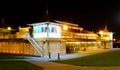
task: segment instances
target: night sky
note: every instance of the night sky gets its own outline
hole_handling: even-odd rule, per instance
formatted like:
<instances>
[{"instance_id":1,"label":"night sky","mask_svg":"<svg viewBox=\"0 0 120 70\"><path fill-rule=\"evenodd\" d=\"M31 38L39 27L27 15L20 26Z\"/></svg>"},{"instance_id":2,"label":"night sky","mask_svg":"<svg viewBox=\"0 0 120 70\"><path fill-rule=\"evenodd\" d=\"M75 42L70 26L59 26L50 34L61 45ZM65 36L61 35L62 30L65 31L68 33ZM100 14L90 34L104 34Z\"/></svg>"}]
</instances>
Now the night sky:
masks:
<instances>
[{"instance_id":1,"label":"night sky","mask_svg":"<svg viewBox=\"0 0 120 70\"><path fill-rule=\"evenodd\" d=\"M105 24L106 25L108 26L108 30L113 32L115 33L114 36L118 38L120 38L120 2L118 2L114 0L107 1L103 0L55 0L57 1L49 0L28 0L24 1L20 0L21 1L17 0L13 1L12 0L8 1L5 0L0 2L0 15L1 19L3 16L5 20L5 24L6 22L7 26L11 26L13 28L17 28L19 26L26 26L26 24L28 24L38 22L44 17L46 9L46 6L48 6L49 16L50 14L51 19L58 20L75 23L75 24L79 24L79 26L84 28L84 29L96 32L102 29L104 29Z\"/></svg>"}]
</instances>

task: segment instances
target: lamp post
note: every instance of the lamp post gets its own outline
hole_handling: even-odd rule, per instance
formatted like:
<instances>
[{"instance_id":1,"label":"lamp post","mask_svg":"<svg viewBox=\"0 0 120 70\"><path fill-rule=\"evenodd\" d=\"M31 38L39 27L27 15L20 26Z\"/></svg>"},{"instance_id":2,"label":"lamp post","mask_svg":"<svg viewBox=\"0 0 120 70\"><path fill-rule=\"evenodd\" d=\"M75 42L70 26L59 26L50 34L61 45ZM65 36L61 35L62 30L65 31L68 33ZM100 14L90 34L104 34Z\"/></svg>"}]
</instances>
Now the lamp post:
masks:
<instances>
[{"instance_id":1,"label":"lamp post","mask_svg":"<svg viewBox=\"0 0 120 70\"><path fill-rule=\"evenodd\" d=\"M9 37L10 40L10 33L12 29L11 27L6 28L8 29L9 33L8 37Z\"/></svg>"},{"instance_id":2,"label":"lamp post","mask_svg":"<svg viewBox=\"0 0 120 70\"><path fill-rule=\"evenodd\" d=\"M9 40L8 45L9 43L9 48L8 52L10 52L10 32L12 28L10 27L6 28L9 30L9 36L8 34L9 39L8 37Z\"/></svg>"}]
</instances>

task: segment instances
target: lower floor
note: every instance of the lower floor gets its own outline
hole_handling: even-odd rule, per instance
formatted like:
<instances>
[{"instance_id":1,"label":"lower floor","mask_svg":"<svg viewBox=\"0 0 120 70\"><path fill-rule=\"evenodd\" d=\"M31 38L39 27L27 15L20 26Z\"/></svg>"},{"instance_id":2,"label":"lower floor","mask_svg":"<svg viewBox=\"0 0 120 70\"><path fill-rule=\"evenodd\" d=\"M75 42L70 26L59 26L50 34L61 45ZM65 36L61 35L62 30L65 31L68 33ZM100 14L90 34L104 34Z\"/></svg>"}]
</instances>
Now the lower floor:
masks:
<instances>
[{"instance_id":1,"label":"lower floor","mask_svg":"<svg viewBox=\"0 0 120 70\"><path fill-rule=\"evenodd\" d=\"M43 52L44 52L44 55L49 55L50 52L51 55L55 55L59 53L62 54L71 53L75 53L81 51L94 50L102 48L110 48L112 46L112 42L71 42L59 41L61 42L57 41L59 42L53 41L44 43L39 41L36 41L40 43L39 46L40 44L42 45L38 47L41 47ZM40 56L40 55L33 46L33 45L26 40L16 41L12 41L8 40L3 42L1 40L0 45L0 53L7 53L14 54L25 55L29 55Z\"/></svg>"},{"instance_id":2,"label":"lower floor","mask_svg":"<svg viewBox=\"0 0 120 70\"><path fill-rule=\"evenodd\" d=\"M108 49L112 46L111 42L66 42L66 53L70 53L82 51L93 50L104 48L108 48Z\"/></svg>"}]
</instances>

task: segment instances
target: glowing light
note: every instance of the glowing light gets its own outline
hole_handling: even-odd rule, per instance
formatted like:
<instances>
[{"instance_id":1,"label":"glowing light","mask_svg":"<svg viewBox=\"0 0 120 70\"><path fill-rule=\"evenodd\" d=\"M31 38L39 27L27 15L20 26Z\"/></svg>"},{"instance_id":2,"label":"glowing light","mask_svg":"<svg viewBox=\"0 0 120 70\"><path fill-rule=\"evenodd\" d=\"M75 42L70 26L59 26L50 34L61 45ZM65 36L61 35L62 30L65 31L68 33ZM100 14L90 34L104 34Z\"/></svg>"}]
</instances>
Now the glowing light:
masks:
<instances>
[{"instance_id":1,"label":"glowing light","mask_svg":"<svg viewBox=\"0 0 120 70\"><path fill-rule=\"evenodd\" d=\"M10 30L13 28L9 27L6 29Z\"/></svg>"},{"instance_id":2,"label":"glowing light","mask_svg":"<svg viewBox=\"0 0 120 70\"><path fill-rule=\"evenodd\" d=\"M63 28L64 30L68 30L68 26L66 25L64 25Z\"/></svg>"},{"instance_id":3,"label":"glowing light","mask_svg":"<svg viewBox=\"0 0 120 70\"><path fill-rule=\"evenodd\" d=\"M103 34L103 31L98 32L101 34Z\"/></svg>"},{"instance_id":4,"label":"glowing light","mask_svg":"<svg viewBox=\"0 0 120 70\"><path fill-rule=\"evenodd\" d=\"M76 42L74 43L79 44L81 42Z\"/></svg>"},{"instance_id":5,"label":"glowing light","mask_svg":"<svg viewBox=\"0 0 120 70\"><path fill-rule=\"evenodd\" d=\"M86 42L82 42L80 43L84 43Z\"/></svg>"},{"instance_id":6,"label":"glowing light","mask_svg":"<svg viewBox=\"0 0 120 70\"><path fill-rule=\"evenodd\" d=\"M100 43L102 42L97 42Z\"/></svg>"},{"instance_id":7,"label":"glowing light","mask_svg":"<svg viewBox=\"0 0 120 70\"><path fill-rule=\"evenodd\" d=\"M90 42L93 43L97 43L95 42Z\"/></svg>"},{"instance_id":8,"label":"glowing light","mask_svg":"<svg viewBox=\"0 0 120 70\"><path fill-rule=\"evenodd\" d=\"M90 43L92 42L88 42L86 43Z\"/></svg>"},{"instance_id":9,"label":"glowing light","mask_svg":"<svg viewBox=\"0 0 120 70\"><path fill-rule=\"evenodd\" d=\"M75 43L73 42L68 42L71 43Z\"/></svg>"},{"instance_id":10,"label":"glowing light","mask_svg":"<svg viewBox=\"0 0 120 70\"><path fill-rule=\"evenodd\" d=\"M113 40L114 41L116 41L115 37Z\"/></svg>"},{"instance_id":11,"label":"glowing light","mask_svg":"<svg viewBox=\"0 0 120 70\"><path fill-rule=\"evenodd\" d=\"M26 31L29 31L28 27L27 29L26 27Z\"/></svg>"}]
</instances>

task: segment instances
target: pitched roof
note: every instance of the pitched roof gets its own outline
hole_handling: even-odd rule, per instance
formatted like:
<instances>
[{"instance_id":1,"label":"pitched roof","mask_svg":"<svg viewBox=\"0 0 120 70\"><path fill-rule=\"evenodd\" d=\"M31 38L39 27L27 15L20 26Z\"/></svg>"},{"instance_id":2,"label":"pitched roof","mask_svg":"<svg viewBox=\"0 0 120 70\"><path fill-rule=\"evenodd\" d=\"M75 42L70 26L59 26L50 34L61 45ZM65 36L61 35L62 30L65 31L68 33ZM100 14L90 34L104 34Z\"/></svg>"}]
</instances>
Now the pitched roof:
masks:
<instances>
[{"instance_id":1,"label":"pitched roof","mask_svg":"<svg viewBox=\"0 0 120 70\"><path fill-rule=\"evenodd\" d=\"M7 27L4 21L4 19L3 17L0 23L0 28L6 28Z\"/></svg>"},{"instance_id":2,"label":"pitched roof","mask_svg":"<svg viewBox=\"0 0 120 70\"><path fill-rule=\"evenodd\" d=\"M109 32L108 28L107 30L107 25L105 25L105 27L103 31L104 32Z\"/></svg>"}]
</instances>

